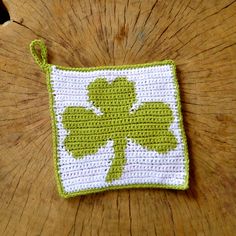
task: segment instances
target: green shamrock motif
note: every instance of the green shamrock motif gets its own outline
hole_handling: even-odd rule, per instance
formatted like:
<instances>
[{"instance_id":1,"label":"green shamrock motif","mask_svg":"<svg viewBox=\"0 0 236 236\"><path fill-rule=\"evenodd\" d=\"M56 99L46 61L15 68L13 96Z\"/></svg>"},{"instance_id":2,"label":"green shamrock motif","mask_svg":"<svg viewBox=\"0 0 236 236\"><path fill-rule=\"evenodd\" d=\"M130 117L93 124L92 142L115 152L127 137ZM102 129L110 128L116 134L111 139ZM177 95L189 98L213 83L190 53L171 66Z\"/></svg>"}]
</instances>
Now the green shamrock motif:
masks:
<instances>
[{"instance_id":1,"label":"green shamrock motif","mask_svg":"<svg viewBox=\"0 0 236 236\"><path fill-rule=\"evenodd\" d=\"M100 148L106 145L109 140L113 140L114 156L106 178L107 183L119 179L122 174L125 163L126 165L125 151L127 147L127 138L147 149L161 153L166 153L177 146L177 139L169 129L170 126L173 121L173 116L172 111L168 105L162 102L148 102L144 103L137 109L131 112L132 105L136 102L136 96L134 82L129 81L123 77L118 77L111 84L104 78L98 78L87 86L89 101L103 113L99 116L91 109L80 107L67 107L63 113L62 120L64 127L69 133L65 139L64 143L66 150L72 154L74 158L83 158L84 156L97 153Z\"/></svg>"}]
</instances>

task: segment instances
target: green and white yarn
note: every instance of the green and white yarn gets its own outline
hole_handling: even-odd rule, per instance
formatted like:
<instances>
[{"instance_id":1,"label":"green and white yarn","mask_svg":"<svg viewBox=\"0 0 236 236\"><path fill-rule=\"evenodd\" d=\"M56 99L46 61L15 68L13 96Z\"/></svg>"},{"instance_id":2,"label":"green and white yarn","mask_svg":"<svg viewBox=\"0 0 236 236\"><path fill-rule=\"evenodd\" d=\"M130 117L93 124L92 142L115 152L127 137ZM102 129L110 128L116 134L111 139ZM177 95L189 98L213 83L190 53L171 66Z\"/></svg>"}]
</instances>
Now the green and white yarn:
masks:
<instances>
[{"instance_id":1,"label":"green and white yarn","mask_svg":"<svg viewBox=\"0 0 236 236\"><path fill-rule=\"evenodd\" d=\"M178 84L176 77L176 71L174 62L170 60L138 65L111 66L88 68L66 68L48 64L47 59L47 51L43 42L35 39L30 46L31 52L36 62L47 75L47 81L50 100L50 106L52 119L54 150L54 162L59 192L61 196L68 197L113 189L136 187L155 187L175 189L186 189L188 185L188 156L186 139L183 126ZM41 55L36 51L37 45L41 50Z\"/></svg>"}]
</instances>

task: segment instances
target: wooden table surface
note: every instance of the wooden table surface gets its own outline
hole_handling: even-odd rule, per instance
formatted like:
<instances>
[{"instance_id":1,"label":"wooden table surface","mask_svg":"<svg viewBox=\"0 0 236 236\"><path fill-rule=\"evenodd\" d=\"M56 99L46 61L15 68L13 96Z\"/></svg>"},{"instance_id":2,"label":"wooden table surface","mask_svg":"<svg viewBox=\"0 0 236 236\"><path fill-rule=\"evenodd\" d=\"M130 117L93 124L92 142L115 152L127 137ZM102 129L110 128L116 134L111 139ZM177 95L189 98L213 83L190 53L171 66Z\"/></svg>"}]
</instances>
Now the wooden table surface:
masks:
<instances>
[{"instance_id":1,"label":"wooden table surface","mask_svg":"<svg viewBox=\"0 0 236 236\"><path fill-rule=\"evenodd\" d=\"M114 1L38 0L3 0L12 20L0 26L0 235L134 235L220 235L235 235L236 219L235 203L236 199L236 109L236 1L229 0L143 1ZM157 189L138 189L111 191L68 199L63 199L58 196L53 168L51 126L45 76L34 62L29 52L28 45L35 37L44 39L48 47L50 63L68 66L92 66L143 63L166 59L174 59L177 65L181 93L182 107L190 154L190 188L186 191L180 191Z\"/></svg>"}]
</instances>

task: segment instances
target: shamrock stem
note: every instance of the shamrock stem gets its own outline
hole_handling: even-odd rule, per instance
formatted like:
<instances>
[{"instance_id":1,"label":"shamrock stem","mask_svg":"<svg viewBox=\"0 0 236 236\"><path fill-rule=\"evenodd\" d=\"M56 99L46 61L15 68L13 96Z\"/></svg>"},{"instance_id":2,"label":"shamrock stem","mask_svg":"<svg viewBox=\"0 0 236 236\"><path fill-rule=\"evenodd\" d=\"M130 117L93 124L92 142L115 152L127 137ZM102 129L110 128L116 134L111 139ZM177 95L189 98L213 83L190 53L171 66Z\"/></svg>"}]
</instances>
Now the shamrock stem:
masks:
<instances>
[{"instance_id":1,"label":"shamrock stem","mask_svg":"<svg viewBox=\"0 0 236 236\"><path fill-rule=\"evenodd\" d=\"M106 181L109 182L111 182L118 179L122 176L123 169L125 164L126 164L125 153L127 142L126 138L120 138L122 139L113 140L113 145L115 156L112 161L112 164L110 168L106 177Z\"/></svg>"}]
</instances>

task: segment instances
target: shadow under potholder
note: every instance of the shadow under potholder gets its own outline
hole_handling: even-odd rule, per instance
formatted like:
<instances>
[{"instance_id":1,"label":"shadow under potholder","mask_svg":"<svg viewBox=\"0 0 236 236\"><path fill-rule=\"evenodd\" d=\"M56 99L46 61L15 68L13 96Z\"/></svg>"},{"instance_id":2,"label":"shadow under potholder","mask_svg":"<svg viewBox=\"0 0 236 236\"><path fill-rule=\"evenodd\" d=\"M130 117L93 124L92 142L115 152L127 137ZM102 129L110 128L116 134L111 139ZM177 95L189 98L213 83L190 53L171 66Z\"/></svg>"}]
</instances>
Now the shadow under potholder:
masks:
<instances>
[{"instance_id":1,"label":"shadow under potholder","mask_svg":"<svg viewBox=\"0 0 236 236\"><path fill-rule=\"evenodd\" d=\"M180 98L175 65L173 61L169 60L144 64L115 66L109 66L85 68L74 68L52 65L47 62L47 48L42 40L33 40L30 45L30 49L35 61L46 74L49 95L53 134L54 154L54 164L59 194L63 197L69 197L112 189L150 187L154 187L184 190L188 188L189 166L187 144L182 119Z\"/></svg>"}]
</instances>

